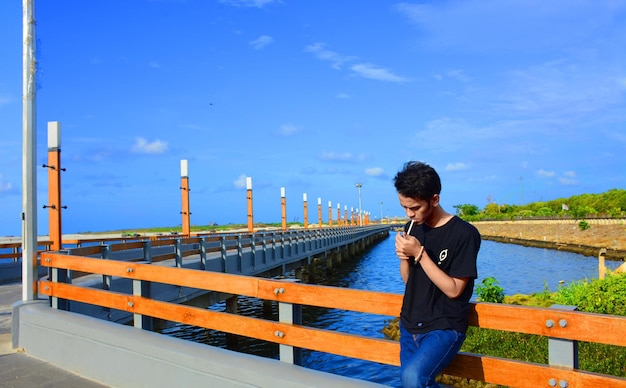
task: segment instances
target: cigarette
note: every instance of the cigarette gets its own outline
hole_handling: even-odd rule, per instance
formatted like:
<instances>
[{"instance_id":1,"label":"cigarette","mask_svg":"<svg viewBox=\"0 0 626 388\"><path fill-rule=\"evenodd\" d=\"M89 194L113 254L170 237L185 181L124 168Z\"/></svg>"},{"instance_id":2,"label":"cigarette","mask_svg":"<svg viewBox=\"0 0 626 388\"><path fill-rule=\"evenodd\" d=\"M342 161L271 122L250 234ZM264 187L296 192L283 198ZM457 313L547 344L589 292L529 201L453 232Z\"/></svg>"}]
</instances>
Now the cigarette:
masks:
<instances>
[{"instance_id":1,"label":"cigarette","mask_svg":"<svg viewBox=\"0 0 626 388\"><path fill-rule=\"evenodd\" d=\"M414 222L412 219L409 227L406 233L406 236L410 235L410 233L412 229Z\"/></svg>"}]
</instances>

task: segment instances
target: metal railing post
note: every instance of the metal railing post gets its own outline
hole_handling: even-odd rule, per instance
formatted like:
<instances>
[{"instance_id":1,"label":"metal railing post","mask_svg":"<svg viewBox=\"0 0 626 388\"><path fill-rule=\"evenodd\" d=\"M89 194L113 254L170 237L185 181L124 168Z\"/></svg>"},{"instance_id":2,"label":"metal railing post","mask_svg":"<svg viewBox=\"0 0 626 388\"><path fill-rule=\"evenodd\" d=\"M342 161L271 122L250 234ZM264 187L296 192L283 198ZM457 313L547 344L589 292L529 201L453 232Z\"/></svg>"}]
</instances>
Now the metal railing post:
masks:
<instances>
[{"instance_id":1,"label":"metal railing post","mask_svg":"<svg viewBox=\"0 0 626 388\"><path fill-rule=\"evenodd\" d=\"M133 288L133 296L145 297L150 298L151 290L151 283L148 281L136 280L132 280ZM134 327L146 330L153 331L153 317L147 316L140 314L133 314L133 321ZM129 304L133 304L130 301Z\"/></svg>"},{"instance_id":2,"label":"metal railing post","mask_svg":"<svg viewBox=\"0 0 626 388\"><path fill-rule=\"evenodd\" d=\"M283 323L301 325L302 323L302 306L295 304L279 302L278 305L279 323ZM281 362L298 365L302 365L302 350L303 349L287 345L279 344L279 356ZM298 279L285 279L284 281L298 282ZM274 291L278 293L284 292L284 289L281 288ZM276 332L275 335L280 336L285 335L280 332Z\"/></svg>"},{"instance_id":3,"label":"metal railing post","mask_svg":"<svg viewBox=\"0 0 626 388\"><path fill-rule=\"evenodd\" d=\"M227 264L227 252L226 241L226 237L222 235L221 237L220 235L220 250L222 262L222 267L224 272L228 272L226 264Z\"/></svg>"},{"instance_id":4,"label":"metal railing post","mask_svg":"<svg viewBox=\"0 0 626 388\"><path fill-rule=\"evenodd\" d=\"M206 237L200 237L199 246L200 259L201 265L201 269L206 270L207 267L206 262L207 257L206 256Z\"/></svg>"},{"instance_id":5,"label":"metal railing post","mask_svg":"<svg viewBox=\"0 0 626 388\"><path fill-rule=\"evenodd\" d=\"M104 260L109 260L110 258L110 246L106 244L102 244L104 245L101 245L101 258ZM110 290L112 285L112 276L108 275L102 275L104 288L106 290Z\"/></svg>"},{"instance_id":6,"label":"metal railing post","mask_svg":"<svg viewBox=\"0 0 626 388\"><path fill-rule=\"evenodd\" d=\"M243 253L242 240L242 236L237 234L236 238L237 244L237 270L238 272L242 272L242 265Z\"/></svg>"},{"instance_id":7,"label":"metal railing post","mask_svg":"<svg viewBox=\"0 0 626 388\"><path fill-rule=\"evenodd\" d=\"M152 263L151 250L151 241L149 240L147 240L142 242L143 248L143 258L146 263Z\"/></svg>"},{"instance_id":8,"label":"metal railing post","mask_svg":"<svg viewBox=\"0 0 626 388\"><path fill-rule=\"evenodd\" d=\"M257 261L256 258L256 236L254 233L250 235L250 239L251 249L250 247L251 253L251 265L253 269L256 268Z\"/></svg>"},{"instance_id":9,"label":"metal railing post","mask_svg":"<svg viewBox=\"0 0 626 388\"><path fill-rule=\"evenodd\" d=\"M50 275L52 282L62 283L66 283L71 284L71 279L68 275L69 270L56 268L51 268ZM50 307L61 310L69 311L69 300L65 299L61 299L57 297L50 297ZM69 251L60 251L59 253L65 254L69 254Z\"/></svg>"},{"instance_id":10,"label":"metal railing post","mask_svg":"<svg viewBox=\"0 0 626 388\"><path fill-rule=\"evenodd\" d=\"M578 341L558 338L553 338L549 337L548 341L549 361L549 366L568 367L566 368L578 369L579 364L578 355ZM561 319L557 322L550 319L545 322L546 327L550 328L558 325L562 328L566 328L568 324L567 319ZM550 309L558 309L572 311L577 311L577 306L556 305L552 305Z\"/></svg>"},{"instance_id":11,"label":"metal railing post","mask_svg":"<svg viewBox=\"0 0 626 388\"><path fill-rule=\"evenodd\" d=\"M182 241L180 238L176 238L174 246L175 246L175 263L177 268L182 268L183 264L183 258Z\"/></svg>"},{"instance_id":12,"label":"metal railing post","mask_svg":"<svg viewBox=\"0 0 626 388\"><path fill-rule=\"evenodd\" d=\"M277 258L277 252L276 233L274 232L272 232L271 245L272 243L272 261L275 262L276 262Z\"/></svg>"},{"instance_id":13,"label":"metal railing post","mask_svg":"<svg viewBox=\"0 0 626 388\"><path fill-rule=\"evenodd\" d=\"M263 257L262 262L264 265L267 264L267 245L266 234L263 234L262 237L262 245Z\"/></svg>"}]
</instances>

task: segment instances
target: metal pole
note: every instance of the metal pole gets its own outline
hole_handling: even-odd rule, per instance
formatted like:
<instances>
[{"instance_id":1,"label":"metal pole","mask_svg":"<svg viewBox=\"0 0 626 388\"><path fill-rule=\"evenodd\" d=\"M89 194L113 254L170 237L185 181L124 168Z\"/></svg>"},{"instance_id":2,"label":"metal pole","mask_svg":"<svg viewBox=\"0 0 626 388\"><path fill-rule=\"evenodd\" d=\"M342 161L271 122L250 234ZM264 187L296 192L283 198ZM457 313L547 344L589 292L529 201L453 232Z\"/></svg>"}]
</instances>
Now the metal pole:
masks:
<instances>
[{"instance_id":1,"label":"metal pole","mask_svg":"<svg viewBox=\"0 0 626 388\"><path fill-rule=\"evenodd\" d=\"M36 300L38 296L37 285L37 203L36 189L37 179L35 166L36 162L36 69L35 46L36 39L35 34L35 0L23 0L23 113L22 120L23 126L22 189L22 301Z\"/></svg>"}]
</instances>

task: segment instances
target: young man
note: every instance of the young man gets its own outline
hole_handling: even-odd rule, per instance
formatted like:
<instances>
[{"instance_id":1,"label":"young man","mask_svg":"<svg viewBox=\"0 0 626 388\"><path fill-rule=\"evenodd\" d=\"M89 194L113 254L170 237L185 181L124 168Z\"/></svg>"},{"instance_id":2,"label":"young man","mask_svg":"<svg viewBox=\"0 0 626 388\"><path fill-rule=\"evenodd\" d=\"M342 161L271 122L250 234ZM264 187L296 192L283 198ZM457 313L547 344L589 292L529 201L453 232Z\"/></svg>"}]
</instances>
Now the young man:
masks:
<instances>
[{"instance_id":1,"label":"young man","mask_svg":"<svg viewBox=\"0 0 626 388\"><path fill-rule=\"evenodd\" d=\"M476 262L481 240L480 234L474 226L447 212L440 205L441 180L436 171L427 164L412 161L405 164L403 169L396 174L394 182L400 202L410 220L405 227L405 233L399 233L396 237L396 252L400 260L400 272L406 287L400 317L400 345L401 377L404 387L438 387L435 378L452 360L458 352L464 340L468 324L469 301L473 293L474 280L477 276Z\"/></svg>"}]
</instances>

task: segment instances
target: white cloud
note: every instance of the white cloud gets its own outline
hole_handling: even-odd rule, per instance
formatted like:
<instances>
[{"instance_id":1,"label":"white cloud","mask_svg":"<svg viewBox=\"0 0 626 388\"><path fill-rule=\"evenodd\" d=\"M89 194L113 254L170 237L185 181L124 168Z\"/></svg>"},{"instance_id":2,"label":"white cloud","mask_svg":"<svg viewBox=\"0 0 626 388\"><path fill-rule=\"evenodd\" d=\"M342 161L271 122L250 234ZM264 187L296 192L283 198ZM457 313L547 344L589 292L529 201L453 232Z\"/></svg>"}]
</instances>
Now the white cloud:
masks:
<instances>
[{"instance_id":1,"label":"white cloud","mask_svg":"<svg viewBox=\"0 0 626 388\"><path fill-rule=\"evenodd\" d=\"M347 162L354 162L363 161L366 157L363 155L356 155L349 152L335 152L325 151L320 154L319 158L324 161Z\"/></svg>"},{"instance_id":2,"label":"white cloud","mask_svg":"<svg viewBox=\"0 0 626 388\"><path fill-rule=\"evenodd\" d=\"M539 170L538 170L536 174L540 177L543 177L547 178L552 177L556 174L552 171L548 171L541 169Z\"/></svg>"},{"instance_id":3,"label":"white cloud","mask_svg":"<svg viewBox=\"0 0 626 388\"><path fill-rule=\"evenodd\" d=\"M164 152L168 149L168 143L157 139L152 142L148 142L144 137L137 137L135 143L132 147L132 152L136 153L149 154L160 154Z\"/></svg>"},{"instance_id":4,"label":"white cloud","mask_svg":"<svg viewBox=\"0 0 626 388\"><path fill-rule=\"evenodd\" d=\"M290 136L302 130L302 127L297 126L293 124L285 124L280 127L279 133L282 135L286 136Z\"/></svg>"},{"instance_id":5,"label":"white cloud","mask_svg":"<svg viewBox=\"0 0 626 388\"><path fill-rule=\"evenodd\" d=\"M241 174L233 183L234 185L237 189L246 188L246 183L247 175L245 174Z\"/></svg>"},{"instance_id":6,"label":"white cloud","mask_svg":"<svg viewBox=\"0 0 626 388\"><path fill-rule=\"evenodd\" d=\"M445 170L448 171L458 171L467 170L468 168L468 166L464 163L459 162L455 163L450 163L446 166Z\"/></svg>"},{"instance_id":7,"label":"white cloud","mask_svg":"<svg viewBox=\"0 0 626 388\"><path fill-rule=\"evenodd\" d=\"M354 74L363 78L371 79L380 81L397 82L407 82L409 79L393 74L392 72L384 68L368 63L357 63L350 67ZM353 56L345 56L331 50L326 49L324 43L317 42L305 48L305 52L313 53L318 59L331 62L334 69L341 70L344 64L354 62L360 58Z\"/></svg>"},{"instance_id":8,"label":"white cloud","mask_svg":"<svg viewBox=\"0 0 626 388\"><path fill-rule=\"evenodd\" d=\"M256 50L260 50L273 43L274 39L270 36L266 35L263 35L258 38L250 42L250 45Z\"/></svg>"},{"instance_id":9,"label":"white cloud","mask_svg":"<svg viewBox=\"0 0 626 388\"><path fill-rule=\"evenodd\" d=\"M154 61L150 61L152 62L149 62L148 67L154 69L160 69L161 67L161 66L158 62Z\"/></svg>"},{"instance_id":10,"label":"white cloud","mask_svg":"<svg viewBox=\"0 0 626 388\"><path fill-rule=\"evenodd\" d=\"M321 159L327 161L349 161L353 159L355 157L349 152L338 153L336 152L330 152L324 151L320 156Z\"/></svg>"},{"instance_id":11,"label":"white cloud","mask_svg":"<svg viewBox=\"0 0 626 388\"><path fill-rule=\"evenodd\" d=\"M366 175L371 176L377 177L378 176L384 175L384 169L380 167L374 167L370 168L367 168L365 171Z\"/></svg>"},{"instance_id":12,"label":"white cloud","mask_svg":"<svg viewBox=\"0 0 626 388\"><path fill-rule=\"evenodd\" d=\"M7 105L13 101L13 99L6 95L0 95L0 107L6 105Z\"/></svg>"},{"instance_id":13,"label":"white cloud","mask_svg":"<svg viewBox=\"0 0 626 388\"><path fill-rule=\"evenodd\" d=\"M579 184L579 182L574 171L567 171L564 173L564 177L559 177L559 182L563 185L569 186L571 185L575 185Z\"/></svg>"},{"instance_id":14,"label":"white cloud","mask_svg":"<svg viewBox=\"0 0 626 388\"><path fill-rule=\"evenodd\" d=\"M267 5L274 3L280 3L280 0L220 0L221 3L233 6L240 7L245 7L262 8Z\"/></svg>"},{"instance_id":15,"label":"white cloud","mask_svg":"<svg viewBox=\"0 0 626 388\"><path fill-rule=\"evenodd\" d=\"M489 176L476 177L470 178L469 181L473 182L477 182L481 183L488 182L496 181L498 179L496 175L487 175Z\"/></svg>"},{"instance_id":16,"label":"white cloud","mask_svg":"<svg viewBox=\"0 0 626 388\"><path fill-rule=\"evenodd\" d=\"M0 193L7 192L11 191L13 188L13 186L11 182L5 182L3 177L4 176L0 175Z\"/></svg>"},{"instance_id":17,"label":"white cloud","mask_svg":"<svg viewBox=\"0 0 626 388\"><path fill-rule=\"evenodd\" d=\"M355 72L359 76L364 78L376 80L381 81L398 82L399 83L408 81L408 79L394 74L389 71L388 70L371 64L364 63L362 64L356 64L351 66L351 70Z\"/></svg>"},{"instance_id":18,"label":"white cloud","mask_svg":"<svg viewBox=\"0 0 626 388\"><path fill-rule=\"evenodd\" d=\"M325 43L319 43L319 42L308 46L305 48L305 52L313 53L318 59L331 62L334 69L340 70L344 63L353 61L357 59L356 57L348 56L343 56L333 51L325 49Z\"/></svg>"},{"instance_id":19,"label":"white cloud","mask_svg":"<svg viewBox=\"0 0 626 388\"><path fill-rule=\"evenodd\" d=\"M576 185L580 182L576 179L573 179L564 177L560 177L562 178L559 178L559 182L563 185L568 186Z\"/></svg>"},{"instance_id":20,"label":"white cloud","mask_svg":"<svg viewBox=\"0 0 626 388\"><path fill-rule=\"evenodd\" d=\"M336 95L335 94L335 98L340 99L350 99L351 97L352 96L346 93L341 92Z\"/></svg>"}]
</instances>

